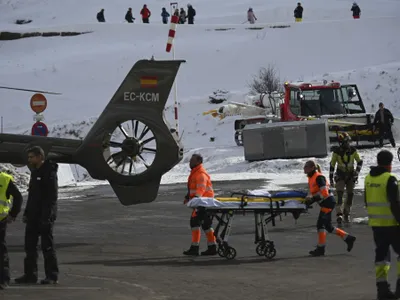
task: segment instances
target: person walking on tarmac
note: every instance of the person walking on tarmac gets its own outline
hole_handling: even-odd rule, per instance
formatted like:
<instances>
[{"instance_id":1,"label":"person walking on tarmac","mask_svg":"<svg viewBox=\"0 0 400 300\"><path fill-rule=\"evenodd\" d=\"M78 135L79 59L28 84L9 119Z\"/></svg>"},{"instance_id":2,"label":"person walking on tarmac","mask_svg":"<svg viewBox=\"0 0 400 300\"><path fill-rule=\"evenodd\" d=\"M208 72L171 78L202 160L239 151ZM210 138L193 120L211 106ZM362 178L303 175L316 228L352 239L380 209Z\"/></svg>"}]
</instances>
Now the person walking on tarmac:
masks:
<instances>
[{"instance_id":1,"label":"person walking on tarmac","mask_svg":"<svg viewBox=\"0 0 400 300\"><path fill-rule=\"evenodd\" d=\"M333 226L331 220L331 215L332 211L335 207L335 200L333 195L329 189L329 183L321 172L320 167L313 161L307 161L304 166L304 173L307 174L309 190L310 192L306 199L305 203L307 207L316 202L320 205L320 211L317 223L318 237L318 244L316 249L309 252L310 255L315 256L321 256L325 255L326 235L326 230L330 233L334 233L343 239L347 245L347 251L350 252L354 245L356 239L355 237L340 229Z\"/></svg>"},{"instance_id":2,"label":"person walking on tarmac","mask_svg":"<svg viewBox=\"0 0 400 300\"><path fill-rule=\"evenodd\" d=\"M38 257L37 248L38 239L41 238L41 246L44 259L45 279L41 280L41 284L54 284L58 283L58 275L59 271L53 237L53 229L57 214L58 182L57 174L58 168L57 164L45 159L45 155L43 149L37 145L27 150L28 156L28 160L31 170L28 198L24 214L23 219L26 224L25 233L25 247L26 257L24 261L24 275L14 280L17 284L28 283L36 283L38 279L38 272L37 261Z\"/></svg>"},{"instance_id":3,"label":"person walking on tarmac","mask_svg":"<svg viewBox=\"0 0 400 300\"><path fill-rule=\"evenodd\" d=\"M344 222L346 223L350 222L350 215L353 201L355 184L358 180L358 176L362 167L363 162L356 148L351 146L351 137L345 132L339 134L338 141L339 139L339 146L333 152L330 163L329 179L331 183L335 182L335 184L338 200L337 198L336 212L338 225L342 224L344 214ZM343 201L344 189L346 188L347 195L343 210L342 211ZM354 162L358 163L356 168L354 171ZM337 165L336 175L334 174L336 165Z\"/></svg>"},{"instance_id":4,"label":"person walking on tarmac","mask_svg":"<svg viewBox=\"0 0 400 300\"><path fill-rule=\"evenodd\" d=\"M368 223L372 229L375 246L375 271L378 300L395 299L400 299L400 201L398 185L398 181L395 175L391 173L393 157L392 153L386 150L381 150L377 156L377 166L372 167L364 182L365 194L365 203L368 214ZM388 276L390 268L390 245L398 256L397 263L397 281L395 295L390 289L390 285L388 282Z\"/></svg>"},{"instance_id":5,"label":"person walking on tarmac","mask_svg":"<svg viewBox=\"0 0 400 300\"><path fill-rule=\"evenodd\" d=\"M20 212L23 200L22 196L20 192L14 183L11 175L1 171L0 176L0 255L1 253L0 262L0 290L3 290L7 288L10 282L10 272L9 259L7 245L5 240L6 236L7 224L12 223L16 218Z\"/></svg>"},{"instance_id":6,"label":"person walking on tarmac","mask_svg":"<svg viewBox=\"0 0 400 300\"><path fill-rule=\"evenodd\" d=\"M190 220L190 224L192 232L192 243L190 248L182 253L185 255L198 256L199 254L199 247L201 235L200 226L201 226L207 237L208 249L200 254L203 255L217 255L216 240L212 226L212 220L207 214L204 208L193 209L193 211ZM199 154L193 154L190 160L191 173L188 179L188 192L183 203L186 204L194 197L214 197L214 193L210 177L203 166L203 157Z\"/></svg>"},{"instance_id":7,"label":"person walking on tarmac","mask_svg":"<svg viewBox=\"0 0 400 300\"><path fill-rule=\"evenodd\" d=\"M394 118L390 110L384 107L384 105L381 101L379 104L379 109L375 114L374 120L373 123L373 128L375 132L376 127L379 131L379 141L380 147L383 147L383 142L384 138L390 139L389 140L393 148L394 146L395 148L396 144L393 135L392 128L391 128L394 122Z\"/></svg>"}]
</instances>

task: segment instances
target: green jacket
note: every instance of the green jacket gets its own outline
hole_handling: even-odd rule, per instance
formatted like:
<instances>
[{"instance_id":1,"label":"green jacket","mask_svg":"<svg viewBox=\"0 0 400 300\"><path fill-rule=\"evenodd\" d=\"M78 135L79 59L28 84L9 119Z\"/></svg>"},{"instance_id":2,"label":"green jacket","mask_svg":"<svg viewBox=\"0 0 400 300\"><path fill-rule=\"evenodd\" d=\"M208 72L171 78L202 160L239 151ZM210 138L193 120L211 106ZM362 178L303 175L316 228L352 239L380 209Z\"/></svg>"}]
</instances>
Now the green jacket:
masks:
<instances>
[{"instance_id":1,"label":"green jacket","mask_svg":"<svg viewBox=\"0 0 400 300\"><path fill-rule=\"evenodd\" d=\"M352 147L347 149L342 147L337 147L339 148L334 149L331 159L330 166L330 176L332 178L337 164L337 168L336 172L339 177L346 177L350 175L354 174L354 170L358 175L362 167L363 162L356 148ZM353 169L356 162L356 170Z\"/></svg>"}]
</instances>

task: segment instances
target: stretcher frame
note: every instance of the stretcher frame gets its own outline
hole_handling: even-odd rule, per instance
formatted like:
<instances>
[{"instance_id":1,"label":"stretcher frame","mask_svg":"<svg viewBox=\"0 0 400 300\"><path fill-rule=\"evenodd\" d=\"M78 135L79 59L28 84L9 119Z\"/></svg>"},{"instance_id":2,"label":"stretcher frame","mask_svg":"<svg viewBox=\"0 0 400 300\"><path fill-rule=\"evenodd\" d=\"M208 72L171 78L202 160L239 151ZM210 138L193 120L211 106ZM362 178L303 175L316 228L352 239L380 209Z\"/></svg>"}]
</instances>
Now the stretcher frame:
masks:
<instances>
[{"instance_id":1,"label":"stretcher frame","mask_svg":"<svg viewBox=\"0 0 400 300\"><path fill-rule=\"evenodd\" d=\"M260 256L264 256L268 259L271 259L275 257L277 252L274 242L270 239L267 224L272 222L272 226L276 226L275 218L279 216L282 221L282 214L291 213L296 221L302 213L307 213L307 207L302 208L284 207L285 200L273 200L273 195L269 196L256 196L241 192L232 192L231 198L235 195L241 196L240 199L240 203L237 209L216 207L203 207L213 222L214 217L218 222L214 232L218 248L217 249L218 255L229 260L234 259L238 252L228 242L231 233L234 216L238 214L244 215L248 212L253 212L255 219L255 235L254 244L257 244L256 249L256 253ZM269 200L270 206L269 208L255 208L245 209L249 200L253 198L258 202L262 199ZM220 198L216 197L215 199L218 200L227 201L226 198ZM300 198L304 201L306 199Z\"/></svg>"}]
</instances>

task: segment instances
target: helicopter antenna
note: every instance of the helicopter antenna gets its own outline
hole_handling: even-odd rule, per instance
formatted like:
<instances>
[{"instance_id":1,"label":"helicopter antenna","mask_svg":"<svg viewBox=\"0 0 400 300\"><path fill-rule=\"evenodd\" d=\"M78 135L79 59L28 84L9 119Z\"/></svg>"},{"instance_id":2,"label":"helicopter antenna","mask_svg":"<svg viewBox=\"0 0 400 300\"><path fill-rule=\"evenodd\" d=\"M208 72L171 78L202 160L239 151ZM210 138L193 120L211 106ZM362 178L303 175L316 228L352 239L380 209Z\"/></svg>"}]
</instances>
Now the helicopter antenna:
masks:
<instances>
[{"instance_id":1,"label":"helicopter antenna","mask_svg":"<svg viewBox=\"0 0 400 300\"><path fill-rule=\"evenodd\" d=\"M63 95L60 93L46 91L36 90L26 89L10 87L4 86L0 86L0 89L5 89L21 91L34 92L46 94L59 95Z\"/></svg>"}]
</instances>

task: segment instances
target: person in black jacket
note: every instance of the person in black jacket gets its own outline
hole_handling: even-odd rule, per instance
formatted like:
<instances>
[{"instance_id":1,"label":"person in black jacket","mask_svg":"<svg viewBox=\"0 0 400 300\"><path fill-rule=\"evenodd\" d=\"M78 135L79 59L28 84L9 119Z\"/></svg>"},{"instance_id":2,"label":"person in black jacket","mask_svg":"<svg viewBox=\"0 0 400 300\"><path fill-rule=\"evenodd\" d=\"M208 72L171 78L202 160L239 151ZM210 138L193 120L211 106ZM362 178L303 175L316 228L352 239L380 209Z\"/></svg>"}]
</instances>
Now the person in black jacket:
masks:
<instances>
[{"instance_id":1,"label":"person in black jacket","mask_svg":"<svg viewBox=\"0 0 400 300\"><path fill-rule=\"evenodd\" d=\"M379 139L380 147L383 147L383 141L385 137L389 140L392 146L394 147L396 146L391 127L393 125L394 119L393 115L392 114L389 109L384 108L384 105L381 101L379 104L379 110L376 112L375 117L373 122L374 130L374 132L377 127L379 131Z\"/></svg>"},{"instance_id":2,"label":"person in black jacket","mask_svg":"<svg viewBox=\"0 0 400 300\"><path fill-rule=\"evenodd\" d=\"M360 17L361 10L357 3L355 1L352 6L351 10L353 13L353 18L355 19L359 19Z\"/></svg>"},{"instance_id":3,"label":"person in black jacket","mask_svg":"<svg viewBox=\"0 0 400 300\"><path fill-rule=\"evenodd\" d=\"M125 20L129 23L134 23L135 18L133 16L132 12L132 8L129 8L125 16Z\"/></svg>"},{"instance_id":4,"label":"person in black jacket","mask_svg":"<svg viewBox=\"0 0 400 300\"><path fill-rule=\"evenodd\" d=\"M295 20L296 22L300 22L302 21L303 11L303 6L302 8L300 1L298 4L297 2L297 7L295 8L294 13Z\"/></svg>"},{"instance_id":5,"label":"person in black jacket","mask_svg":"<svg viewBox=\"0 0 400 300\"><path fill-rule=\"evenodd\" d=\"M28 156L28 162L31 169L31 176L29 186L28 200L25 209L23 220L26 224L25 233L25 247L26 257L24 261L24 275L15 279L15 283L36 283L38 278L37 258L38 259L37 247L39 235L41 239L41 246L43 254L45 273L46 277L41 282L41 284L56 284L58 281L58 276L59 270L53 238L53 231L54 223L57 217L58 181L57 173L58 169L57 164L45 159L45 154L41 147L35 146L27 150Z\"/></svg>"},{"instance_id":6,"label":"person in black jacket","mask_svg":"<svg viewBox=\"0 0 400 300\"><path fill-rule=\"evenodd\" d=\"M194 17L196 16L196 12L194 8L193 8L191 4L189 4L187 5L188 9L186 18L188 19L188 24L194 24Z\"/></svg>"},{"instance_id":7,"label":"person in black jacket","mask_svg":"<svg viewBox=\"0 0 400 300\"><path fill-rule=\"evenodd\" d=\"M22 196L19 190L13 181L12 176L6 173L2 172L0 175L1 188L0 186L2 201L0 212L0 250L0 290L4 289L9 285L10 279L10 274L9 259L7 245L5 240L6 236L7 224L12 223L20 212L23 200ZM11 197L13 198L11 202Z\"/></svg>"},{"instance_id":8,"label":"person in black jacket","mask_svg":"<svg viewBox=\"0 0 400 300\"><path fill-rule=\"evenodd\" d=\"M104 11L104 9L101 9L100 12L97 13L97 18L98 22L105 22Z\"/></svg>"}]
</instances>

